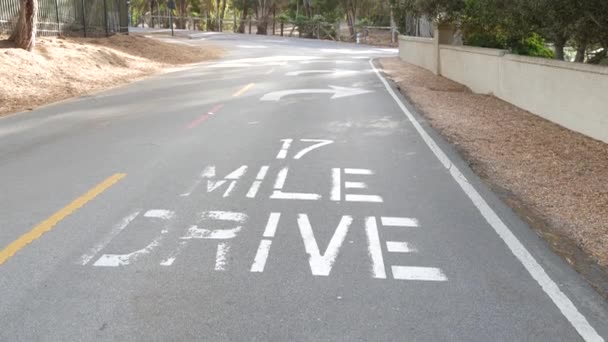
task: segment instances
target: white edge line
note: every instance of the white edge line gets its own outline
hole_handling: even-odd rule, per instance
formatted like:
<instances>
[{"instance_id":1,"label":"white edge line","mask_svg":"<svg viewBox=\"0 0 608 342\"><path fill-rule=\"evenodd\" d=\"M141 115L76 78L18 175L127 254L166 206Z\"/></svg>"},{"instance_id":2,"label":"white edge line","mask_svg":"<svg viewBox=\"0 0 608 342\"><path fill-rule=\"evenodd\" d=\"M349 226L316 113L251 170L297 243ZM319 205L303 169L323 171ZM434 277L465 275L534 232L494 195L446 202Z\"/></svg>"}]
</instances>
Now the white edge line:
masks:
<instances>
[{"instance_id":1,"label":"white edge line","mask_svg":"<svg viewBox=\"0 0 608 342\"><path fill-rule=\"evenodd\" d=\"M373 63L374 59L370 59L369 63L374 71L396 103L412 124L430 149L444 166L477 208L481 214L492 227L530 274L539 284L544 291L585 341L605 341L579 311L569 298L560 290L558 286L549 276L543 268L510 230L495 212L452 162L449 158L424 129L405 106Z\"/></svg>"}]
</instances>

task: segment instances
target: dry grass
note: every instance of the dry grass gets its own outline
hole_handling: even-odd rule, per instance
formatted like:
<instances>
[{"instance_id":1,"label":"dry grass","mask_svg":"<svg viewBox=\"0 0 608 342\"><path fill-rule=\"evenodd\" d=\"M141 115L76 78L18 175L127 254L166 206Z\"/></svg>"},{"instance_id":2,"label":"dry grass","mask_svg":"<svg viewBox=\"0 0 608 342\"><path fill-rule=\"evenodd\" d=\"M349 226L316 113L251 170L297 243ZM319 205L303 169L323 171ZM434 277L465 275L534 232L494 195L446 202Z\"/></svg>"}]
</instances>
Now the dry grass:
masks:
<instances>
[{"instance_id":1,"label":"dry grass","mask_svg":"<svg viewBox=\"0 0 608 342\"><path fill-rule=\"evenodd\" d=\"M573 240L585 252L601 265L608 267L608 145L568 130L494 97L474 94L465 87L427 71L392 58L381 61L386 72L400 85L401 89L424 114L433 126L437 129L464 154L475 171L492 185L510 191L510 197L514 197L550 225L550 229Z\"/></svg>"},{"instance_id":2,"label":"dry grass","mask_svg":"<svg viewBox=\"0 0 608 342\"><path fill-rule=\"evenodd\" d=\"M161 72L169 67L197 62L220 57L222 51L212 46L197 47L180 44L173 44L139 36L116 35L109 38L40 38L37 42L36 50L32 52L16 49L8 42L0 37L0 73L2 77L0 84L0 115L35 107L44 104L117 86L153 74Z\"/></svg>"}]
</instances>

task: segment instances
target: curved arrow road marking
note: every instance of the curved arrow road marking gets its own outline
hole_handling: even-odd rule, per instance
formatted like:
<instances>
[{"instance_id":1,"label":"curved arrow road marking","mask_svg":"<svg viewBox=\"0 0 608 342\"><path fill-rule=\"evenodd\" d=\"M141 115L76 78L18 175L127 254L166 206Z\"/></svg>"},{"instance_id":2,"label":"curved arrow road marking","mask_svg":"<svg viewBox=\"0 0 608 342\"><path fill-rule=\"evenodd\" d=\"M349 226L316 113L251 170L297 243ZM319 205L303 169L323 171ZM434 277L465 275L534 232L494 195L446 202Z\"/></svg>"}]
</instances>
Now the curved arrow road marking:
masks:
<instances>
[{"instance_id":1,"label":"curved arrow road marking","mask_svg":"<svg viewBox=\"0 0 608 342\"><path fill-rule=\"evenodd\" d=\"M260 100L263 101L278 101L287 96L303 94L333 94L332 99L359 95L374 92L369 90L358 88L353 88L334 86L328 86L332 89L298 89L279 91L268 93L263 96Z\"/></svg>"}]
</instances>

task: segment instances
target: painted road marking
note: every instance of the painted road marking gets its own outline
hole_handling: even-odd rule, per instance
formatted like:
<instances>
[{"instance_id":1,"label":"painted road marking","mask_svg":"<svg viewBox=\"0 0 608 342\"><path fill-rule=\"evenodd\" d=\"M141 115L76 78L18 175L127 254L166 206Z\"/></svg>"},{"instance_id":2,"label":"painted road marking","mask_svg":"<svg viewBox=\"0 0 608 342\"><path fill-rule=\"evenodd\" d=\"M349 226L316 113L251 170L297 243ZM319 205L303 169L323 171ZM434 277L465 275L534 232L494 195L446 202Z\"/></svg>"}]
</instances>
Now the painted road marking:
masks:
<instances>
[{"instance_id":1,"label":"painted road marking","mask_svg":"<svg viewBox=\"0 0 608 342\"><path fill-rule=\"evenodd\" d=\"M274 212L272 213L271 213L265 229L263 235L264 237L271 238L275 236L281 213Z\"/></svg>"},{"instance_id":2,"label":"painted road marking","mask_svg":"<svg viewBox=\"0 0 608 342\"><path fill-rule=\"evenodd\" d=\"M156 218L164 220L169 220L173 218L175 214L173 211L161 209L155 209L153 210L149 210L142 216L149 218Z\"/></svg>"},{"instance_id":3,"label":"painted road marking","mask_svg":"<svg viewBox=\"0 0 608 342\"><path fill-rule=\"evenodd\" d=\"M196 189L200 184L202 181L202 179L197 179L190 188L180 195L180 197L187 197L191 195Z\"/></svg>"},{"instance_id":4,"label":"painted road marking","mask_svg":"<svg viewBox=\"0 0 608 342\"><path fill-rule=\"evenodd\" d=\"M143 248L127 254L104 254L99 257L93 265L97 267L113 267L126 266L134 262L144 255L150 254L153 250L159 246L162 239L168 232L168 230L165 225L160 234L153 241ZM153 209L145 212L143 217L165 221L171 221L175 216L175 212L169 210L159 209Z\"/></svg>"},{"instance_id":5,"label":"painted road marking","mask_svg":"<svg viewBox=\"0 0 608 342\"><path fill-rule=\"evenodd\" d=\"M195 239L218 240L214 267L214 271L226 271L231 250L231 244L228 240L236 238L248 220L248 216L242 212L219 211L207 211L200 214L199 222L187 229L186 235L179 238L177 246L160 262L160 266L172 266L189 241ZM425 267L394 265L385 265L378 226L378 222L388 223L385 227L404 226L418 226L416 218L398 217L365 217L364 226L368 244L368 252L371 262L371 276L377 279L387 279L386 267L391 266L393 279L398 280L425 281L448 281L447 277L441 269L434 267ZM297 215L297 225L304 244L304 248L309 257L309 265L313 276L329 276L354 220L352 215L343 215L326 248L325 252L321 253L307 214L301 213ZM169 231L166 224L160 234L143 248L127 254L102 254L93 265L97 267L111 267L128 266L160 246L162 240ZM259 246L249 272L260 273L264 271L282 214L278 212L270 212ZM417 249L402 241L385 241L388 253L418 253ZM147 211L141 216L168 222L175 218L175 213L169 210L156 209ZM133 213L122 220L113 230L122 231L137 215ZM213 229L208 227L211 221L221 221L236 224L228 228ZM102 247L97 247L86 259L90 260ZM107 244L107 238L101 246Z\"/></svg>"},{"instance_id":6,"label":"painted road marking","mask_svg":"<svg viewBox=\"0 0 608 342\"><path fill-rule=\"evenodd\" d=\"M333 94L331 98L332 99L354 96L373 92L374 91L358 88L354 88L334 86L328 86L332 89L298 89L278 91L268 93L263 96L259 101L280 101L284 97L296 95L307 94Z\"/></svg>"},{"instance_id":7,"label":"painted road marking","mask_svg":"<svg viewBox=\"0 0 608 342\"><path fill-rule=\"evenodd\" d=\"M383 226L398 227L418 227L419 223L417 219L413 218L401 217L383 217L381 218L382 224Z\"/></svg>"},{"instance_id":8,"label":"painted road marking","mask_svg":"<svg viewBox=\"0 0 608 342\"><path fill-rule=\"evenodd\" d=\"M253 182L246 196L249 198L255 198L263 181L267 174L269 167L270 166L261 166L260 170L256 176L256 181Z\"/></svg>"},{"instance_id":9,"label":"painted road marking","mask_svg":"<svg viewBox=\"0 0 608 342\"><path fill-rule=\"evenodd\" d=\"M89 250L89 252L83 255L78 263L84 266L90 262L107 244L111 242L113 238L121 232L139 215L140 211L135 211L124 218L117 224L113 228L108 235L105 236L99 243Z\"/></svg>"},{"instance_id":10,"label":"painted road marking","mask_svg":"<svg viewBox=\"0 0 608 342\"><path fill-rule=\"evenodd\" d=\"M368 62L398 106L415 128L423 140L445 168L449 171L453 178L477 208L481 214L531 275L577 331L585 341L605 341L590 324L568 297L561 290L557 284L553 281L542 267L518 239L468 180L424 129L395 93L386 80L380 73L374 64L372 59Z\"/></svg>"},{"instance_id":11,"label":"painted road marking","mask_svg":"<svg viewBox=\"0 0 608 342\"><path fill-rule=\"evenodd\" d=\"M344 76L345 75L351 75L356 74L362 72L357 70L336 69L332 69L330 70L310 70L292 71L285 74L287 76L297 76L311 74L330 74L339 76L340 75Z\"/></svg>"},{"instance_id":12,"label":"painted road marking","mask_svg":"<svg viewBox=\"0 0 608 342\"><path fill-rule=\"evenodd\" d=\"M317 144L312 145L304 149L297 153L294 157L296 160L301 158L308 153L314 150L333 143L333 141L331 140L319 139L300 139L300 141L307 142L316 142Z\"/></svg>"},{"instance_id":13,"label":"painted road marking","mask_svg":"<svg viewBox=\"0 0 608 342\"><path fill-rule=\"evenodd\" d=\"M210 239L214 240L231 239L235 237L242 230L242 226L240 225L230 229L220 229L212 230L204 228L199 228L197 224L189 228L186 236L179 238L183 240L198 239ZM201 213L201 220L210 220L231 221L239 223L244 223L247 219L247 215L242 213L223 211L209 211Z\"/></svg>"},{"instance_id":14,"label":"painted road marking","mask_svg":"<svg viewBox=\"0 0 608 342\"><path fill-rule=\"evenodd\" d=\"M366 169L359 169L349 168L345 168L344 171L345 174L354 175L374 175L374 173L372 170Z\"/></svg>"},{"instance_id":15,"label":"painted road marking","mask_svg":"<svg viewBox=\"0 0 608 342\"><path fill-rule=\"evenodd\" d=\"M365 229L368 241L368 252L370 257L372 261L372 277L379 279L386 279L386 274L382 251L380 241L377 225L376 217L367 217L365 221Z\"/></svg>"},{"instance_id":16,"label":"painted road marking","mask_svg":"<svg viewBox=\"0 0 608 342\"><path fill-rule=\"evenodd\" d=\"M276 159L284 159L287 157L288 149L290 148L291 144L293 141L293 139L282 139L283 143L281 148L278 154L277 153Z\"/></svg>"},{"instance_id":17,"label":"painted road marking","mask_svg":"<svg viewBox=\"0 0 608 342\"><path fill-rule=\"evenodd\" d=\"M367 217L365 221L366 233L368 240L368 250L372 263L372 277L386 280L386 273L380 241L376 217ZM441 269L432 267L418 267L410 266L392 265L391 268L394 279L401 280L434 281L447 281L448 279ZM385 227L417 227L418 223L417 219L404 217L381 217L380 220ZM406 242L400 241L386 241L387 251L391 253L416 253L418 251Z\"/></svg>"},{"instance_id":18,"label":"painted road marking","mask_svg":"<svg viewBox=\"0 0 608 342\"><path fill-rule=\"evenodd\" d=\"M246 214L238 212L220 211L205 211L200 216L201 221L205 222L214 221L222 221L226 222L237 223L237 226L229 229L209 229L195 225L189 228L186 236L181 237L182 240L202 239L215 240L227 240L235 238L242 229L248 218ZM216 271L226 271L228 256L230 249L229 242L223 241L218 244L216 253L215 268Z\"/></svg>"},{"instance_id":19,"label":"painted road marking","mask_svg":"<svg viewBox=\"0 0 608 342\"><path fill-rule=\"evenodd\" d=\"M255 83L251 83L249 84L248 84L235 93L234 92L233 97L237 97L241 96L247 92L249 90L255 86Z\"/></svg>"},{"instance_id":20,"label":"painted road marking","mask_svg":"<svg viewBox=\"0 0 608 342\"><path fill-rule=\"evenodd\" d=\"M299 151L293 158L297 160L300 159L307 154L314 150L330 144L334 143L334 141L325 139L301 139L298 141L309 143L316 143ZM294 141L294 139L282 139L283 144L282 144L281 148L276 157L276 159L286 159L288 154L289 149Z\"/></svg>"},{"instance_id":21,"label":"painted road marking","mask_svg":"<svg viewBox=\"0 0 608 342\"><path fill-rule=\"evenodd\" d=\"M367 189L367 184L366 184L362 182L350 182L348 181L344 183L344 188L347 189Z\"/></svg>"},{"instance_id":22,"label":"painted road marking","mask_svg":"<svg viewBox=\"0 0 608 342\"><path fill-rule=\"evenodd\" d=\"M393 253L413 253L417 252L417 249L412 247L411 245L406 242L394 241L387 241L386 243L387 251Z\"/></svg>"},{"instance_id":23,"label":"painted road marking","mask_svg":"<svg viewBox=\"0 0 608 342\"><path fill-rule=\"evenodd\" d=\"M375 194L364 194L360 192L368 189L368 185L361 181L344 181L342 173L356 177L375 175L374 170L347 168L348 169L330 168L331 178L331 188L329 192L330 200L338 202L343 200L350 202L383 203L383 198ZM217 178L216 166L212 165L206 167L201 174L201 179L197 179L187 190L178 196L183 197L188 197L196 190L202 181L206 179L206 189L207 193L215 192L224 186L223 197L230 197L238 187L239 182L245 182L244 178L250 167L246 165L242 165L223 178ZM283 191L289 172L289 167L283 167L277 173L270 199L307 200L320 200L322 195L314 193L304 193ZM270 165L260 167L255 179L251 184L245 196L249 198L256 198L262 185L270 170ZM321 141L317 139L309 139L308 142L318 142L318 143L303 149L295 157L302 156L314 150L331 143L330 141ZM278 157L287 157L288 153L287 149L291 144L290 139L286 139ZM351 189L359 193L350 193ZM343 194L342 187L347 193Z\"/></svg>"},{"instance_id":24,"label":"painted road marking","mask_svg":"<svg viewBox=\"0 0 608 342\"><path fill-rule=\"evenodd\" d=\"M349 193L344 196L346 202L352 202L383 203L383 197L376 195L352 194ZM340 169L332 169L332 184L331 199L335 201L341 201L341 196ZM367 169L362 169L346 168L343 172L347 175L367 176L374 175L374 171ZM344 186L345 189L367 189L368 187L366 183L360 182L345 181Z\"/></svg>"},{"instance_id":25,"label":"painted road marking","mask_svg":"<svg viewBox=\"0 0 608 342\"><path fill-rule=\"evenodd\" d=\"M129 265L130 263L134 262L139 258L144 255L149 254L152 250L160 245L161 236L159 236L150 243L145 247L131 253L125 254L104 254L92 265L99 267L116 267Z\"/></svg>"},{"instance_id":26,"label":"painted road marking","mask_svg":"<svg viewBox=\"0 0 608 342\"><path fill-rule=\"evenodd\" d=\"M255 257L254 262L251 267L250 272L254 272L259 273L263 272L266 264L267 259L269 255L270 245L271 247L272 241L270 240L262 240L259 246Z\"/></svg>"},{"instance_id":27,"label":"painted road marking","mask_svg":"<svg viewBox=\"0 0 608 342\"><path fill-rule=\"evenodd\" d=\"M11 257L26 246L42 236L45 233L51 230L61 221L89 202L115 184L127 175L123 173L118 173L111 176L91 189L86 193L58 211L48 218L40 223L31 230L24 234L0 251L0 265L4 264Z\"/></svg>"},{"instance_id":28,"label":"painted road marking","mask_svg":"<svg viewBox=\"0 0 608 342\"><path fill-rule=\"evenodd\" d=\"M440 269L436 268L428 267L397 266L396 266L392 266L391 269L394 279L403 280L431 281L447 281L447 278Z\"/></svg>"},{"instance_id":29,"label":"painted road marking","mask_svg":"<svg viewBox=\"0 0 608 342\"><path fill-rule=\"evenodd\" d=\"M322 60L318 60L302 61L298 62L301 64L305 64L322 63L326 63L345 64L352 64L356 63L355 61L341 60L334 60L328 59L324 59Z\"/></svg>"},{"instance_id":30,"label":"painted road marking","mask_svg":"<svg viewBox=\"0 0 608 342\"><path fill-rule=\"evenodd\" d=\"M226 176L221 180L213 180L211 179L207 180L207 192L212 192L219 188L223 185L228 181L230 181L229 185L225 191L222 197L229 197L235 187L238 180L243 176L244 176L248 169L249 166L243 165L232 172ZM216 176L215 166L210 166L203 172L202 177L205 178L215 178Z\"/></svg>"},{"instance_id":31,"label":"painted road marking","mask_svg":"<svg viewBox=\"0 0 608 342\"><path fill-rule=\"evenodd\" d=\"M298 226L305 246L305 250L309 257L309 262L311 269L313 275L320 276L329 276L329 275L337 257L340 249L345 239L353 220L352 216L346 215L342 216L341 220L328 245L324 254L321 254L312 229L308 215L304 214L298 214Z\"/></svg>"},{"instance_id":32,"label":"painted road marking","mask_svg":"<svg viewBox=\"0 0 608 342\"><path fill-rule=\"evenodd\" d=\"M366 195L350 194L346 194L344 199L348 202L362 202L379 203L383 203L383 198L377 195Z\"/></svg>"},{"instance_id":33,"label":"painted road marking","mask_svg":"<svg viewBox=\"0 0 608 342\"><path fill-rule=\"evenodd\" d=\"M218 113L224 106L223 104L219 104L214 107L209 111L190 123L187 127L188 129L192 129L196 127L205 121L212 116Z\"/></svg>"},{"instance_id":34,"label":"painted road marking","mask_svg":"<svg viewBox=\"0 0 608 342\"><path fill-rule=\"evenodd\" d=\"M283 192L282 190L285 184L286 178L288 174L288 168L286 167L279 171L274 186L274 190L270 198L273 199L298 200L317 200L321 199L321 195L310 193Z\"/></svg>"},{"instance_id":35,"label":"painted road marking","mask_svg":"<svg viewBox=\"0 0 608 342\"><path fill-rule=\"evenodd\" d=\"M332 171L332 186L330 194L330 199L333 201L341 201L341 172L339 168L333 168Z\"/></svg>"},{"instance_id":36,"label":"painted road marking","mask_svg":"<svg viewBox=\"0 0 608 342\"><path fill-rule=\"evenodd\" d=\"M264 271L265 266L267 259L269 255L269 251L273 240L267 239L262 239L255 256L254 261L251 267L250 272L255 272L260 273ZM270 215L266 226L263 235L266 238L274 238L281 214L274 212L270 214Z\"/></svg>"},{"instance_id":37,"label":"painted road marking","mask_svg":"<svg viewBox=\"0 0 608 342\"><path fill-rule=\"evenodd\" d=\"M215 270L218 271L226 271L227 259L230 250L230 246L227 243L223 242L218 244L216 255Z\"/></svg>"},{"instance_id":38,"label":"painted road marking","mask_svg":"<svg viewBox=\"0 0 608 342\"><path fill-rule=\"evenodd\" d=\"M177 258L177 257L185 246L186 245L186 241L180 241L177 248L172 252L170 254L167 258L160 262L161 267L162 266L169 266L173 265L173 264Z\"/></svg>"}]
</instances>

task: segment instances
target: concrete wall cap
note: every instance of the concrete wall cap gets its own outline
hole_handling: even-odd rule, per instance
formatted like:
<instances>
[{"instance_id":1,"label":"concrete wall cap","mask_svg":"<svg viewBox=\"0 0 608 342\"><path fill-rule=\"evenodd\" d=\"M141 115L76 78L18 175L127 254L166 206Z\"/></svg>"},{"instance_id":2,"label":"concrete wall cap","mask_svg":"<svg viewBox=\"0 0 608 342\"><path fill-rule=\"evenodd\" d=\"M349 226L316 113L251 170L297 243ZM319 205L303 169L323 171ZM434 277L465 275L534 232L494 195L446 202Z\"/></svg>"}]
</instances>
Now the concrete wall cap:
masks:
<instances>
[{"instance_id":1,"label":"concrete wall cap","mask_svg":"<svg viewBox=\"0 0 608 342\"><path fill-rule=\"evenodd\" d=\"M506 50L496 49L467 46L445 45L440 45L440 49L454 50L459 51L470 53L487 55L492 56L496 56L500 57L504 56L509 52Z\"/></svg>"},{"instance_id":2,"label":"concrete wall cap","mask_svg":"<svg viewBox=\"0 0 608 342\"><path fill-rule=\"evenodd\" d=\"M409 36L400 35L399 38L399 40L408 41L425 43L432 44L434 43L434 39L432 38L419 37Z\"/></svg>"},{"instance_id":3,"label":"concrete wall cap","mask_svg":"<svg viewBox=\"0 0 608 342\"><path fill-rule=\"evenodd\" d=\"M518 55L508 54L504 56L506 59L523 63L540 65L550 67L565 69L575 71L579 71L591 73L604 75L608 75L608 67L604 66L594 65L579 63L575 63L544 58Z\"/></svg>"}]
</instances>

